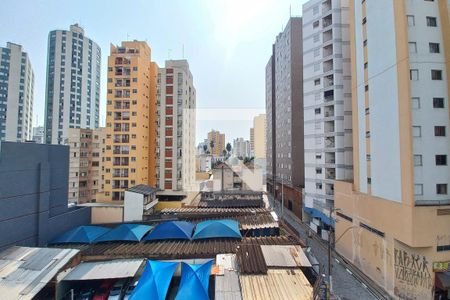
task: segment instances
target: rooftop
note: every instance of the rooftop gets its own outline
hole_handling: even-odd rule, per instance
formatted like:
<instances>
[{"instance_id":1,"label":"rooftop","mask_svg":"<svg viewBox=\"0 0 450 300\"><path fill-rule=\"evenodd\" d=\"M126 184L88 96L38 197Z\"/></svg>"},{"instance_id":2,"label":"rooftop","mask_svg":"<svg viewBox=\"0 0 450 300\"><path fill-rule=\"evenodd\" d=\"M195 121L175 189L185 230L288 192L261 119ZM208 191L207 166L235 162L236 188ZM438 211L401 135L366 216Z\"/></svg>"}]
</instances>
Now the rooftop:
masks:
<instances>
[{"instance_id":1,"label":"rooftop","mask_svg":"<svg viewBox=\"0 0 450 300\"><path fill-rule=\"evenodd\" d=\"M34 299L44 287L63 269L73 260L80 250L70 249L40 248L20 247L12 247L0 253L0 294L2 299Z\"/></svg>"}]
</instances>

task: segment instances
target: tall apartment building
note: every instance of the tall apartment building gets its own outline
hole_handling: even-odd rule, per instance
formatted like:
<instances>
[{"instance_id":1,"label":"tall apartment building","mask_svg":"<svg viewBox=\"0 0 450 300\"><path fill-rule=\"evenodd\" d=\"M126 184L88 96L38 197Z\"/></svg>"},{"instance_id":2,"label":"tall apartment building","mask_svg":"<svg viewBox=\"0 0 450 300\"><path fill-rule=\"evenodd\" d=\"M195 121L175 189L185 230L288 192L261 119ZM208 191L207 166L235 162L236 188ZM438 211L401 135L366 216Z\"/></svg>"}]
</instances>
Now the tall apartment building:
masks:
<instances>
[{"instance_id":1,"label":"tall apartment building","mask_svg":"<svg viewBox=\"0 0 450 300\"><path fill-rule=\"evenodd\" d=\"M261 114L254 117L253 122L253 126L250 130L250 142L251 146L252 154L255 158L266 158L266 114Z\"/></svg>"},{"instance_id":2,"label":"tall apartment building","mask_svg":"<svg viewBox=\"0 0 450 300\"><path fill-rule=\"evenodd\" d=\"M196 166L195 161L196 152L195 141L196 119L196 92L193 82L193 77L190 71L187 60L169 60L165 62L165 68L159 68L157 81L158 83L158 93L157 97L158 109L158 142L157 151L158 155L157 168L157 187L164 190L190 191L194 187Z\"/></svg>"},{"instance_id":3,"label":"tall apartment building","mask_svg":"<svg viewBox=\"0 0 450 300\"><path fill-rule=\"evenodd\" d=\"M69 170L69 203L75 203L82 204L88 202L95 202L103 199L98 199L98 195L103 194L103 164L105 148L106 128L90 129L82 129L70 128L68 131L68 137L64 143L70 147Z\"/></svg>"},{"instance_id":4,"label":"tall apartment building","mask_svg":"<svg viewBox=\"0 0 450 300\"><path fill-rule=\"evenodd\" d=\"M268 143L272 143L267 150L267 190L277 199L284 198L285 206L300 217L302 209L301 189L304 185L304 160L303 137L303 66L302 43L302 17L291 17L284 30L277 37L272 49L272 55L266 67L266 112L269 119L267 131Z\"/></svg>"},{"instance_id":5,"label":"tall apartment building","mask_svg":"<svg viewBox=\"0 0 450 300\"><path fill-rule=\"evenodd\" d=\"M110 54L108 61L107 106L106 130L105 181L104 185L105 197L114 201L120 201L124 199L124 191L128 188L141 184L156 186L156 142L157 130L156 126L157 118L156 110L157 106L157 80L158 66L151 59L151 50L145 41L127 41L118 46L111 45Z\"/></svg>"},{"instance_id":6,"label":"tall apartment building","mask_svg":"<svg viewBox=\"0 0 450 300\"><path fill-rule=\"evenodd\" d=\"M210 144L208 145L210 152L213 156L222 156L223 154L223 149L224 151L226 147L225 140L225 134L219 132L221 131L211 130L207 135L209 143L212 141L213 143L213 147L211 150Z\"/></svg>"},{"instance_id":7,"label":"tall apartment building","mask_svg":"<svg viewBox=\"0 0 450 300\"><path fill-rule=\"evenodd\" d=\"M63 144L68 135L68 128L77 128L94 129L99 127L100 76L101 70L101 49L95 42L85 36L84 30L78 24L70 25L70 30L54 30L49 33L47 67L46 101L45 116L45 142L53 144Z\"/></svg>"},{"instance_id":8,"label":"tall apartment building","mask_svg":"<svg viewBox=\"0 0 450 300\"><path fill-rule=\"evenodd\" d=\"M448 158L450 148L449 129L450 38L449 5L447 0L433 1L388 0L384 1L367 0L363 1L350 1L350 31L352 63L353 160L354 170L353 183L341 181L335 184L335 205L338 209L336 222L337 250L355 264L393 296L400 299L434 299L433 294L448 293L450 250L450 199L448 187L450 183L450 173Z\"/></svg>"},{"instance_id":9,"label":"tall apartment building","mask_svg":"<svg viewBox=\"0 0 450 300\"><path fill-rule=\"evenodd\" d=\"M251 146L250 141L246 140L245 139L241 137L242 138L237 138L233 140L233 145L232 152L234 156L244 158L248 157L247 158L251 157Z\"/></svg>"},{"instance_id":10,"label":"tall apartment building","mask_svg":"<svg viewBox=\"0 0 450 300\"><path fill-rule=\"evenodd\" d=\"M304 210L309 218L311 228L317 232L321 231L326 239L329 226L335 226L329 218L329 212L334 206L334 181L339 180L351 180L353 175L352 166L351 82L349 20L348 1L312 0L303 5L303 41L304 109L305 159L305 189Z\"/></svg>"},{"instance_id":11,"label":"tall apartment building","mask_svg":"<svg viewBox=\"0 0 450 300\"><path fill-rule=\"evenodd\" d=\"M22 46L20 45L8 42L6 47L0 47L0 136L0 141L16 141L21 142L32 139L33 97L34 99L34 75L30 61L27 53L23 51Z\"/></svg>"},{"instance_id":12,"label":"tall apartment building","mask_svg":"<svg viewBox=\"0 0 450 300\"><path fill-rule=\"evenodd\" d=\"M33 129L32 140L39 144L41 144L45 143L45 130L43 126L36 126L38 127L33 127Z\"/></svg>"}]
</instances>

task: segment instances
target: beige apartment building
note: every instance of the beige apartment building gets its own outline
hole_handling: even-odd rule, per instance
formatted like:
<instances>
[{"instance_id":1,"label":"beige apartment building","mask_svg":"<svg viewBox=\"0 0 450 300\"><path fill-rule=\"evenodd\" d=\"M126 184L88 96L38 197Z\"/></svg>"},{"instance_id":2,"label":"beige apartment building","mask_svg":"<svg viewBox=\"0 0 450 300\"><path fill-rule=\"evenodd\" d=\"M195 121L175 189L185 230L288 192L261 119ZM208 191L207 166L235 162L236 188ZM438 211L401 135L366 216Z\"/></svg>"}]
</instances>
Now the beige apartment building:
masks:
<instances>
[{"instance_id":1,"label":"beige apartment building","mask_svg":"<svg viewBox=\"0 0 450 300\"><path fill-rule=\"evenodd\" d=\"M255 158L266 158L266 114L261 114L254 117L253 122L253 126L250 130L250 142L251 146L252 154Z\"/></svg>"},{"instance_id":2,"label":"beige apartment building","mask_svg":"<svg viewBox=\"0 0 450 300\"><path fill-rule=\"evenodd\" d=\"M177 191L190 191L194 189L196 164L195 159L196 150L195 145L196 111L196 92L193 82L193 77L190 71L187 60L166 60L164 68L159 68L158 73L158 95L157 108L158 114L157 187L162 190Z\"/></svg>"},{"instance_id":3,"label":"beige apartment building","mask_svg":"<svg viewBox=\"0 0 450 300\"><path fill-rule=\"evenodd\" d=\"M450 149L449 129L450 37L449 9L447 0L431 1L392 0L388 1L354 1L350 2L350 31L351 51L353 154L354 182L337 181L335 185L336 229L336 249L397 299L433 299L434 295L449 295L450 261L450 197L448 187L450 183L450 169L447 161Z\"/></svg>"},{"instance_id":4,"label":"beige apartment building","mask_svg":"<svg viewBox=\"0 0 450 300\"><path fill-rule=\"evenodd\" d=\"M74 203L81 204L89 202L95 202L102 199L103 191L103 175L102 171L104 158L106 132L105 128L90 129L68 128L68 137L64 143L70 147L69 172L69 203Z\"/></svg>"},{"instance_id":5,"label":"beige apartment building","mask_svg":"<svg viewBox=\"0 0 450 300\"><path fill-rule=\"evenodd\" d=\"M158 67L151 59L151 50L145 41L127 41L118 46L111 45L110 54L108 61L107 106L107 116L106 120L107 134L106 138L105 181L105 196L108 200L119 201L124 201L124 190L139 184L146 184L154 187L156 183L156 139L157 133L156 96Z\"/></svg>"},{"instance_id":6,"label":"beige apartment building","mask_svg":"<svg viewBox=\"0 0 450 300\"><path fill-rule=\"evenodd\" d=\"M211 140L213 142L213 146L212 150L209 143L208 146L210 153L214 156L222 156L223 154L223 149L224 151L226 147L225 140L225 134L219 132L221 131L211 130L208 134L208 141L210 144Z\"/></svg>"}]
</instances>

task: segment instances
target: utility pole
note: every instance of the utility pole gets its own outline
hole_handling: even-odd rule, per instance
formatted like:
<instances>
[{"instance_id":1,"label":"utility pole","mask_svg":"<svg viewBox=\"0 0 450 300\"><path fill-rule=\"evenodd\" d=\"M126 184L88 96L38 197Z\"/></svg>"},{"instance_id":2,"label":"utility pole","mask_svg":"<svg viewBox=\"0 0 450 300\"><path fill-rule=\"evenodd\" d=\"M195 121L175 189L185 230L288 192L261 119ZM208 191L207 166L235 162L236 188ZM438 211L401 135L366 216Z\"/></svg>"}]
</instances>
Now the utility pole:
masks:
<instances>
[{"instance_id":1,"label":"utility pole","mask_svg":"<svg viewBox=\"0 0 450 300\"><path fill-rule=\"evenodd\" d=\"M332 231L330 225L330 231L328 237L328 278L329 290L329 294L331 297L332 285L332 269L331 271L332 265L332 261L331 241ZM329 213L329 218L331 221L332 212L332 208L330 208Z\"/></svg>"},{"instance_id":2,"label":"utility pole","mask_svg":"<svg viewBox=\"0 0 450 300\"><path fill-rule=\"evenodd\" d=\"M284 215L284 187L283 176L281 176L281 199L282 197L281 202L281 219L283 219Z\"/></svg>"}]
</instances>

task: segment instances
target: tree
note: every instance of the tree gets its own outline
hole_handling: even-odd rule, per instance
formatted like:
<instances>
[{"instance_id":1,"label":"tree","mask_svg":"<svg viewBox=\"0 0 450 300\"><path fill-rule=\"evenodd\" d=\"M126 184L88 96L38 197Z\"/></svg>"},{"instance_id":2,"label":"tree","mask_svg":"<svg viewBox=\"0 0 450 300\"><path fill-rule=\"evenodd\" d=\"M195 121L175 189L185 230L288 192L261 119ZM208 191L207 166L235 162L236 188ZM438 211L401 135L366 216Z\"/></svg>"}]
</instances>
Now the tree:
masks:
<instances>
[{"instance_id":1,"label":"tree","mask_svg":"<svg viewBox=\"0 0 450 300\"><path fill-rule=\"evenodd\" d=\"M210 144L211 153L213 153L213 149L215 145L214 144L214 140L213 142L211 139Z\"/></svg>"},{"instance_id":2,"label":"tree","mask_svg":"<svg viewBox=\"0 0 450 300\"><path fill-rule=\"evenodd\" d=\"M227 156L227 150L224 149L222 152L223 156Z\"/></svg>"},{"instance_id":3,"label":"tree","mask_svg":"<svg viewBox=\"0 0 450 300\"><path fill-rule=\"evenodd\" d=\"M228 142L226 146L226 150L229 154L231 152L232 148L231 144L229 143Z\"/></svg>"}]
</instances>

